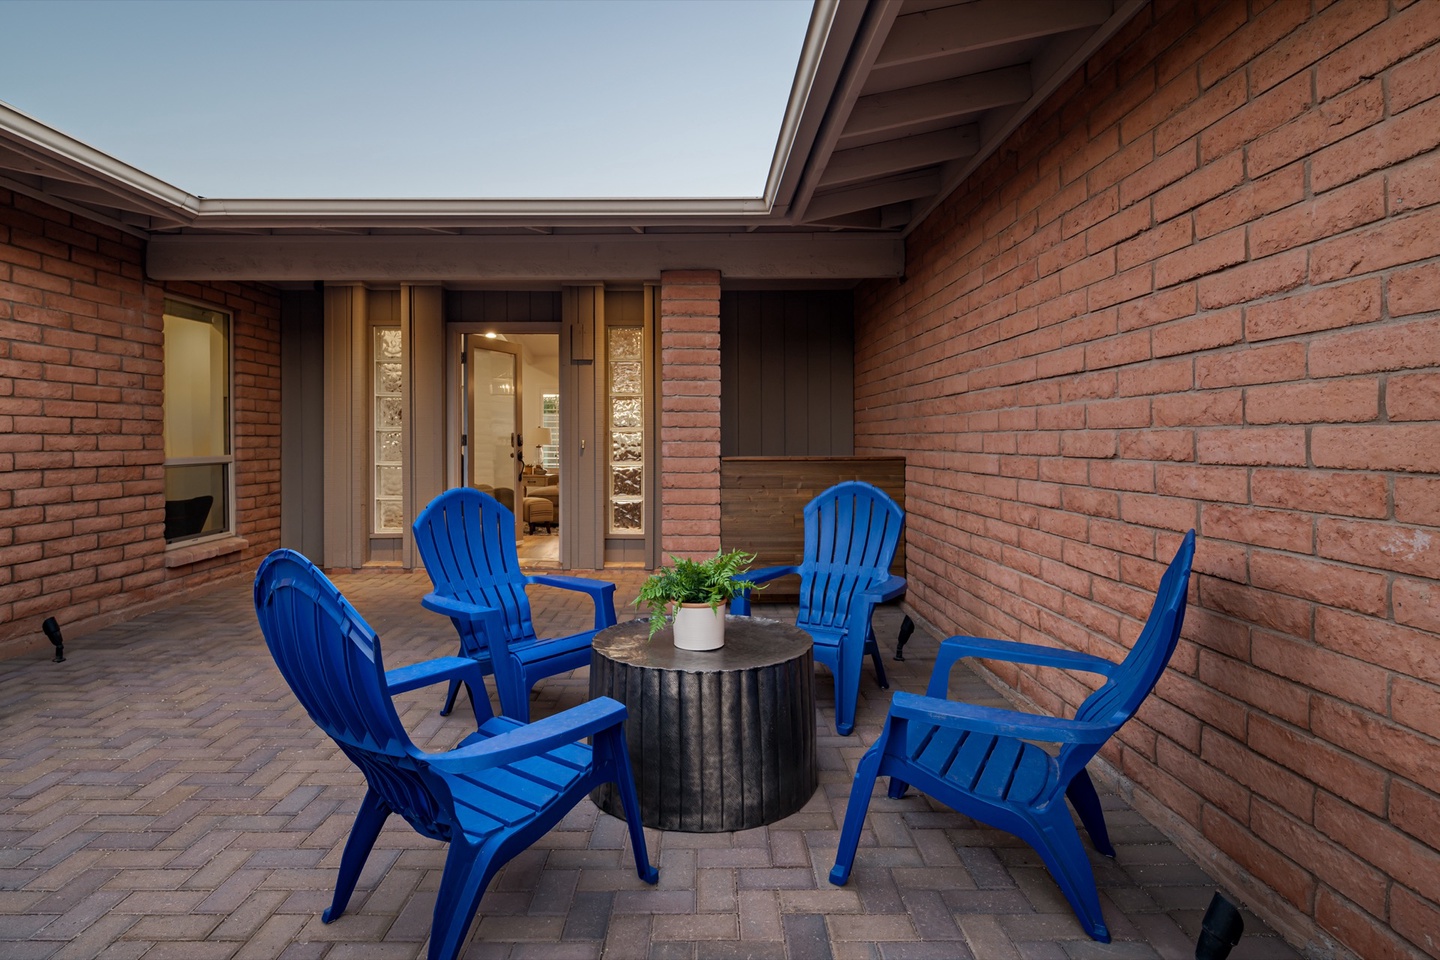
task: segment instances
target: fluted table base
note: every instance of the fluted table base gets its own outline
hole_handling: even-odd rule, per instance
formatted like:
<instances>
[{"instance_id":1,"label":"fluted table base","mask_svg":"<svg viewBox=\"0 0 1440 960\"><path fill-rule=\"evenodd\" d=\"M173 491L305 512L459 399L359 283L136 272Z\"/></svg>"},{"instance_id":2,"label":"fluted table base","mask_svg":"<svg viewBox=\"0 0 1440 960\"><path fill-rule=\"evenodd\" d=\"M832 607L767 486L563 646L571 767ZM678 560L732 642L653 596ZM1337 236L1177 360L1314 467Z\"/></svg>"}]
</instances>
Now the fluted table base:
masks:
<instances>
[{"instance_id":1,"label":"fluted table base","mask_svg":"<svg viewBox=\"0 0 1440 960\"><path fill-rule=\"evenodd\" d=\"M810 636L790 625L758 618L727 616L724 648L702 652L675 649L669 627L647 641L647 621L633 621L606 629L595 637L590 674L590 696L609 696L628 706L625 731L645 826L688 832L728 832L769 824L797 812L812 797L817 785L813 662ZM591 797L607 814L623 815L613 785L594 790Z\"/></svg>"}]
</instances>

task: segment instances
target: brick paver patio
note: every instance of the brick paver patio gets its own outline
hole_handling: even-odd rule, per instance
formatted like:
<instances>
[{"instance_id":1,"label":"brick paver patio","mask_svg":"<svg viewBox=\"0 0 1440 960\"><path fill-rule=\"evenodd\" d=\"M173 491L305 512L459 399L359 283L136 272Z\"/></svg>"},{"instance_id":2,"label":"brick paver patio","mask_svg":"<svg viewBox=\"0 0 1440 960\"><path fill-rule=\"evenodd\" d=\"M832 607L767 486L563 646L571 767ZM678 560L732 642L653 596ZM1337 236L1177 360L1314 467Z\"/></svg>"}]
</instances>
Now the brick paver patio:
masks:
<instances>
[{"instance_id":1,"label":"brick paver patio","mask_svg":"<svg viewBox=\"0 0 1440 960\"><path fill-rule=\"evenodd\" d=\"M268 657L251 609L248 583L229 582L200 598L88 636L67 636L67 663L36 659L0 661L0 958L350 959L423 958L444 853L394 818L381 836L345 917L323 925L342 845L363 791L359 773L303 714ZM918 797L874 800L851 883L836 889L827 879L855 763L878 733L889 698L866 674L855 736L834 736L830 676L818 670L821 789L801 812L767 828L722 835L647 832L661 883L648 888L634 876L622 824L584 802L555 830L504 869L483 899L464 958L635 960L669 958L1004 960L1008 958L1189 958L1214 882L1115 795L1104 796L1118 859L1094 858L1113 945L1089 941L1035 854L1010 837ZM418 607L428 582L423 574L365 573L336 575L336 582L381 634L389 666L453 651L451 625ZM465 709L441 719L439 689L403 696L400 714L421 746L446 750L465 734ZM589 625L587 600L541 588L535 592L537 622L555 632ZM887 660L893 688L922 692L936 641L917 632L903 663ZM575 704L587 694L584 670L537 686L535 717ZM1238 960L1297 956L1270 930L1247 913L1246 936L1231 956ZM619 570L621 618L628 618L641 573ZM892 648L900 611L886 608L876 622L883 648ZM965 679L966 697L1000 702L982 682Z\"/></svg>"}]
</instances>

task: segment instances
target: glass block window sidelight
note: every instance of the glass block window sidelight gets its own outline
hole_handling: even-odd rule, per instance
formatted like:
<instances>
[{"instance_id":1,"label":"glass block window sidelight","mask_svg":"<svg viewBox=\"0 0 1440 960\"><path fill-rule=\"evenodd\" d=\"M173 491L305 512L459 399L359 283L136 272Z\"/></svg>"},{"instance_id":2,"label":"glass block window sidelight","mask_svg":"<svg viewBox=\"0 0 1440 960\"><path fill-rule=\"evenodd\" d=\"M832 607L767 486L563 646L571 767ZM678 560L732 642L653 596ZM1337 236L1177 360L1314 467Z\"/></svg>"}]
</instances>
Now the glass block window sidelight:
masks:
<instances>
[{"instance_id":1,"label":"glass block window sidelight","mask_svg":"<svg viewBox=\"0 0 1440 960\"><path fill-rule=\"evenodd\" d=\"M376 534L402 534L405 521L403 503L403 421L401 329L397 326L378 326L373 329L373 381L374 420L372 532Z\"/></svg>"},{"instance_id":2,"label":"glass block window sidelight","mask_svg":"<svg viewBox=\"0 0 1440 960\"><path fill-rule=\"evenodd\" d=\"M560 431L559 416L559 394L542 394L541 426L548 428L550 432L551 442L541 446L542 465L548 473L557 473L559 469Z\"/></svg>"},{"instance_id":3,"label":"glass block window sidelight","mask_svg":"<svg viewBox=\"0 0 1440 960\"><path fill-rule=\"evenodd\" d=\"M613 535L644 535L644 489L644 330L638 326L615 326L607 329L607 369L606 374L608 414L607 461L607 496L608 532Z\"/></svg>"}]
</instances>

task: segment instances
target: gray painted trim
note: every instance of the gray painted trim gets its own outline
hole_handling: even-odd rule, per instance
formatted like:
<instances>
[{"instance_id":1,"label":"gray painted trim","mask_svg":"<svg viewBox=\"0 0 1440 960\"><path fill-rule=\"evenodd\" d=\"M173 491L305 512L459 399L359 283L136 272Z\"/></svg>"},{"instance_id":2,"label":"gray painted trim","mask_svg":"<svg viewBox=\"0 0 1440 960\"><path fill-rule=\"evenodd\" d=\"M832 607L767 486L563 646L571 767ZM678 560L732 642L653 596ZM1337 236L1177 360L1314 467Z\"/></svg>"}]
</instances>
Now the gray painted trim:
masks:
<instances>
[{"instance_id":1,"label":"gray painted trim","mask_svg":"<svg viewBox=\"0 0 1440 960\"><path fill-rule=\"evenodd\" d=\"M325 354L323 293L313 290L281 292L281 546L298 550L314 562L324 566L324 438L325 434L324 387Z\"/></svg>"},{"instance_id":2,"label":"gray painted trim","mask_svg":"<svg viewBox=\"0 0 1440 960\"><path fill-rule=\"evenodd\" d=\"M623 280L658 276L662 271L699 268L718 269L728 279L850 279L900 277L904 270L904 241L892 235L782 234L739 234L565 236L403 237L157 236L147 246L147 273L155 280L385 282L439 282L572 283L578 280Z\"/></svg>"},{"instance_id":3,"label":"gray painted trim","mask_svg":"<svg viewBox=\"0 0 1440 960\"><path fill-rule=\"evenodd\" d=\"M363 525L365 465L357 463L355 437L363 416L367 430L369 421L367 407L357 407L354 396L354 384L356 377L357 351L363 349L367 310L364 289L357 286L336 286L325 289L325 354L324 555L326 567L357 568L363 564L362 536L366 529Z\"/></svg>"},{"instance_id":4,"label":"gray painted trim","mask_svg":"<svg viewBox=\"0 0 1440 960\"><path fill-rule=\"evenodd\" d=\"M404 501L406 522L401 560L406 569L422 566L415 544L412 526L420 511L445 489L444 477L447 453L445 424L446 414L445 377L439 375L445 361L445 327L441 287L401 285L402 329L406 346L403 369L406 406Z\"/></svg>"},{"instance_id":5,"label":"gray painted trim","mask_svg":"<svg viewBox=\"0 0 1440 960\"><path fill-rule=\"evenodd\" d=\"M603 478L600 442L603 432L598 363L594 360L598 333L604 326L604 288L599 284L568 286L562 289L562 330L559 360L562 436L560 468L561 565L569 569L602 569L604 544L595 493ZM587 359L577 358L578 349L587 349Z\"/></svg>"}]
</instances>

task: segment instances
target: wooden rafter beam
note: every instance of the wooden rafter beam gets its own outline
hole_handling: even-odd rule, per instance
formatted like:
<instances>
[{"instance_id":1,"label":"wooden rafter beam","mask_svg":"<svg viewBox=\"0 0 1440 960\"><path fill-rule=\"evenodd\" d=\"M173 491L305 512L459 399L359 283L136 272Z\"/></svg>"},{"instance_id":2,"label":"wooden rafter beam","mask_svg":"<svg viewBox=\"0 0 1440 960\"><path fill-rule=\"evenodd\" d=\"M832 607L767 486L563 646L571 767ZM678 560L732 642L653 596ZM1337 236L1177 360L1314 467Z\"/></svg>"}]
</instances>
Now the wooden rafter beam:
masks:
<instances>
[{"instance_id":1,"label":"wooden rafter beam","mask_svg":"<svg viewBox=\"0 0 1440 960\"><path fill-rule=\"evenodd\" d=\"M840 189L830 193L817 195L811 201L806 210L806 219L810 222L823 221L860 211L901 203L905 201L933 196L940 186L940 177L935 171L924 171L880 183Z\"/></svg>"},{"instance_id":2,"label":"wooden rafter beam","mask_svg":"<svg viewBox=\"0 0 1440 960\"><path fill-rule=\"evenodd\" d=\"M979 148L979 134L973 125L958 127L836 152L832 156L820 183L821 187L836 186L926 167L973 155Z\"/></svg>"},{"instance_id":3,"label":"wooden rafter beam","mask_svg":"<svg viewBox=\"0 0 1440 960\"><path fill-rule=\"evenodd\" d=\"M845 138L905 128L909 126L961 117L996 107L1025 102L1031 95L1032 89L1029 65L1021 65L861 97L856 103L844 132Z\"/></svg>"}]
</instances>

